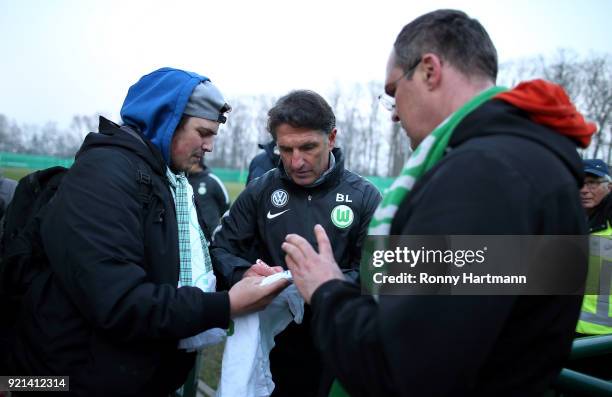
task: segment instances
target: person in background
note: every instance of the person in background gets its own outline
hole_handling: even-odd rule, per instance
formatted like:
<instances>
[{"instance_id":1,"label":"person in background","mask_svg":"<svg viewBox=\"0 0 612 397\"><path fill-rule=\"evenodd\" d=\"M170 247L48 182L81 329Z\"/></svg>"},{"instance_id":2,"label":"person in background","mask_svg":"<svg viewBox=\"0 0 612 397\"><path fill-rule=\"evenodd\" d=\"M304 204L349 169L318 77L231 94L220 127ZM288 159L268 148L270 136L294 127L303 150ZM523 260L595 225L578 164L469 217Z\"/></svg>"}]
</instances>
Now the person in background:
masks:
<instances>
[{"instance_id":1,"label":"person in background","mask_svg":"<svg viewBox=\"0 0 612 397\"><path fill-rule=\"evenodd\" d=\"M12 198L14 194L15 189L17 185L17 181L7 178L0 174L0 219L1 219Z\"/></svg>"},{"instance_id":2,"label":"person in background","mask_svg":"<svg viewBox=\"0 0 612 397\"><path fill-rule=\"evenodd\" d=\"M266 144L258 144L259 148L264 150L264 152L257 154L251 161L249 167L249 172L247 178L246 184L270 170L277 167L280 159L280 155L275 141L274 139Z\"/></svg>"},{"instance_id":3,"label":"person in background","mask_svg":"<svg viewBox=\"0 0 612 397\"><path fill-rule=\"evenodd\" d=\"M605 232L605 235L612 235L612 200L610 195L612 178L610 177L608 165L602 160L598 159L585 159L583 162L585 176L583 185L580 191L582 205L587 214L589 223L589 233L596 233Z\"/></svg>"},{"instance_id":4,"label":"person in background","mask_svg":"<svg viewBox=\"0 0 612 397\"><path fill-rule=\"evenodd\" d=\"M197 209L201 218L212 235L224 213L230 208L230 200L228 192L222 181L213 173L205 163L203 158L202 161L194 165L188 174L188 179L193 189L197 205Z\"/></svg>"},{"instance_id":5,"label":"person in background","mask_svg":"<svg viewBox=\"0 0 612 397\"><path fill-rule=\"evenodd\" d=\"M605 249L598 252L591 252L589 260L589 278L587 285L596 291L588 291L584 297L580 317L576 329L577 337L612 334L612 254L606 254ZM584 169L584 182L580 192L581 201L588 217L589 232L594 242L599 241L598 247L612 238L612 198L610 194L612 178L610 176L608 165L601 159L584 159L583 163ZM612 379L612 356L607 354L575 360L570 363L570 368L582 372L608 380ZM597 292L597 294L589 294L589 292Z\"/></svg>"}]
</instances>

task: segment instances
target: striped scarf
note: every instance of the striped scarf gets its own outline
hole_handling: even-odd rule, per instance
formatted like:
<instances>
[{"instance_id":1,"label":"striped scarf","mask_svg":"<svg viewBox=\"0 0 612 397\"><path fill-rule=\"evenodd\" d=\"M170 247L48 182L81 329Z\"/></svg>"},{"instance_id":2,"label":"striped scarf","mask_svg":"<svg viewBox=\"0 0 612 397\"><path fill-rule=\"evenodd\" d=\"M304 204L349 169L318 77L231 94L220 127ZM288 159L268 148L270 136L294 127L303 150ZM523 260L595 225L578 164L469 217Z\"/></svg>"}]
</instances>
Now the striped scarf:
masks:
<instances>
[{"instance_id":1,"label":"striped scarf","mask_svg":"<svg viewBox=\"0 0 612 397\"><path fill-rule=\"evenodd\" d=\"M176 214L178 229L179 255L180 262L179 283L180 286L194 286L192 274L192 264L190 234L190 212L188 192L188 181L184 173L175 174L167 168L167 176L174 193ZM212 264L208 249L208 243L200 227L198 227L199 235L204 257L204 263L205 273L212 270Z\"/></svg>"},{"instance_id":2,"label":"striped scarf","mask_svg":"<svg viewBox=\"0 0 612 397\"><path fill-rule=\"evenodd\" d=\"M399 206L412 189L417 180L438 163L445 153L449 141L456 126L469 114L475 109L496 95L507 89L495 86L483 91L471 99L439 125L431 134L426 137L410 156L398 177L385 193L382 200L374 214L369 226L369 235L389 235L392 220Z\"/></svg>"}]
</instances>

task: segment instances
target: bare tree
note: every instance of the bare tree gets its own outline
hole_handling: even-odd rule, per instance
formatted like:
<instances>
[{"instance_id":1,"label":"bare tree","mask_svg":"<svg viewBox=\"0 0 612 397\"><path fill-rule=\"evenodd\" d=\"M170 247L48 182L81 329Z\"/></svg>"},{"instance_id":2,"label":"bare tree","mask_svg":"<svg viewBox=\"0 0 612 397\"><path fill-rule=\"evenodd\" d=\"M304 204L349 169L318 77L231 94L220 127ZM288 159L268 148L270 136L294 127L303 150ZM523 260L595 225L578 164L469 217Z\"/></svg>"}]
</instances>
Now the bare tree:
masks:
<instances>
[{"instance_id":1,"label":"bare tree","mask_svg":"<svg viewBox=\"0 0 612 397\"><path fill-rule=\"evenodd\" d=\"M584 79L582 95L582 99L584 111L587 118L597 123L599 129L598 134L595 135L593 148L591 153L593 157L602 158L609 164L612 159L612 66L610 56L606 57L598 57L587 60L582 63ZM603 147L607 148L604 153Z\"/></svg>"},{"instance_id":2,"label":"bare tree","mask_svg":"<svg viewBox=\"0 0 612 397\"><path fill-rule=\"evenodd\" d=\"M390 149L391 149L388 173L389 176L395 176L399 174L403 167L410 153L408 142L404 132L399 123L393 123L390 129L391 134L390 145Z\"/></svg>"},{"instance_id":3,"label":"bare tree","mask_svg":"<svg viewBox=\"0 0 612 397\"><path fill-rule=\"evenodd\" d=\"M74 115L71 122L70 126L69 131L70 132L81 140L90 132L95 132L97 130L100 114L96 113L91 115Z\"/></svg>"},{"instance_id":4,"label":"bare tree","mask_svg":"<svg viewBox=\"0 0 612 397\"><path fill-rule=\"evenodd\" d=\"M8 119L4 115L0 114L0 151L10 151L12 144L11 140L11 136L9 132L10 128Z\"/></svg>"},{"instance_id":5,"label":"bare tree","mask_svg":"<svg viewBox=\"0 0 612 397\"><path fill-rule=\"evenodd\" d=\"M410 152L409 142L399 124L390 122L388 113L380 110L377 96L384 90L380 81L348 85L335 84L326 96L336 116L339 131L337 145L343 149L346 168L364 175L395 176L400 172ZM572 51L560 50L551 58L540 57L503 64L500 69L500 84L513 86L523 79L544 78L562 85L579 110L589 119L596 122L600 132L594 136L590 147L583 151L584 156L604 158L609 164L612 160L612 63L610 55L594 55L581 59ZM229 115L227 124L221 127L213 153L206 158L210 166L245 169L258 150L257 143L265 143L271 138L266 129L268 110L274 105L276 97L265 95L231 99L233 110ZM91 115L75 115L68 129L63 131L54 124L47 124L41 127L34 125L18 125L0 114L0 151L72 156L77 149L86 133L96 129L98 115Z\"/></svg>"},{"instance_id":6,"label":"bare tree","mask_svg":"<svg viewBox=\"0 0 612 397\"><path fill-rule=\"evenodd\" d=\"M371 149L369 158L366 160L369 167L366 172L367 175L380 175L386 172L379 168L379 160L383 155L382 151L385 134L384 123L379 118L379 114L380 106L378 97L383 91L382 83L378 82L370 82L367 87L368 87L370 106L367 124L365 128L368 139L368 145Z\"/></svg>"},{"instance_id":7,"label":"bare tree","mask_svg":"<svg viewBox=\"0 0 612 397\"><path fill-rule=\"evenodd\" d=\"M228 121L220 128L218 137L215 142L213 153L207 157L207 163L212 166L219 167L245 169L253 156L257 150L257 140L260 133L261 125L262 121L258 116L259 107L264 100L251 97L247 98L234 99L230 101L233 108L228 117Z\"/></svg>"},{"instance_id":8,"label":"bare tree","mask_svg":"<svg viewBox=\"0 0 612 397\"><path fill-rule=\"evenodd\" d=\"M257 133L257 143L266 143L270 141L272 137L268 131L267 128L268 111L273 107L277 99L272 96L261 95L255 99L255 107L253 116L254 118L254 128Z\"/></svg>"},{"instance_id":9,"label":"bare tree","mask_svg":"<svg viewBox=\"0 0 612 397\"><path fill-rule=\"evenodd\" d=\"M600 158L610 163L612 159L612 65L610 54L598 55L593 54L581 60L574 52L566 50L558 50L554 57L549 59L542 57L537 58L537 62L532 59L502 65L502 80L509 81L514 85L517 81L538 78L544 78L561 85L575 104L580 112L589 120L597 123L599 130L593 137L590 146L582 152L584 156Z\"/></svg>"}]
</instances>

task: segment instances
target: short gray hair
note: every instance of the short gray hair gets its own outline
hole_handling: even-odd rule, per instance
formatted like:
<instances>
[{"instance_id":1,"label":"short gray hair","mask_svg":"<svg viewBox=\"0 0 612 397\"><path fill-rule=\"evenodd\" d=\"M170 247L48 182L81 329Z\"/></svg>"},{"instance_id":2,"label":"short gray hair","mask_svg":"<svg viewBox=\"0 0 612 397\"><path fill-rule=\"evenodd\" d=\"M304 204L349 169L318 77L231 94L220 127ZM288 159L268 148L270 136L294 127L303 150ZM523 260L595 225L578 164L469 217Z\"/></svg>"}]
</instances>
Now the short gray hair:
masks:
<instances>
[{"instance_id":1,"label":"short gray hair","mask_svg":"<svg viewBox=\"0 0 612 397\"><path fill-rule=\"evenodd\" d=\"M475 19L469 17L466 13L456 10L438 10L420 16L405 26L397 37L394 46L397 66L402 68L409 79L412 75L410 68L419 62L421 56L426 53L433 53L451 64L466 76L475 76L491 78L494 83L498 72L497 51L484 27Z\"/></svg>"}]
</instances>

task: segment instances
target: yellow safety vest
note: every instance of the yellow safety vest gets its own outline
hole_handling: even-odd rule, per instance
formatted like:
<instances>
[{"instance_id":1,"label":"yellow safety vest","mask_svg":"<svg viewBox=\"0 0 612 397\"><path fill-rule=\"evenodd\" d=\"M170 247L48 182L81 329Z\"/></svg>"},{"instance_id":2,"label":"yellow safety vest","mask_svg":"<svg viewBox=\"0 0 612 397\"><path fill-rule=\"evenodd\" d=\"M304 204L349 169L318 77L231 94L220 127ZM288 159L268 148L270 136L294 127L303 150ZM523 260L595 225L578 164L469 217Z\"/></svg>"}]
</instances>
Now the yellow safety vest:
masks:
<instances>
[{"instance_id":1,"label":"yellow safety vest","mask_svg":"<svg viewBox=\"0 0 612 397\"><path fill-rule=\"evenodd\" d=\"M584 295L580 318L575 331L582 334L593 335L612 334L612 304L611 300L612 290L612 228L609 223L606 229L598 232L592 233L590 239L589 266L587 280L587 285L588 291L598 290L599 295Z\"/></svg>"}]
</instances>

